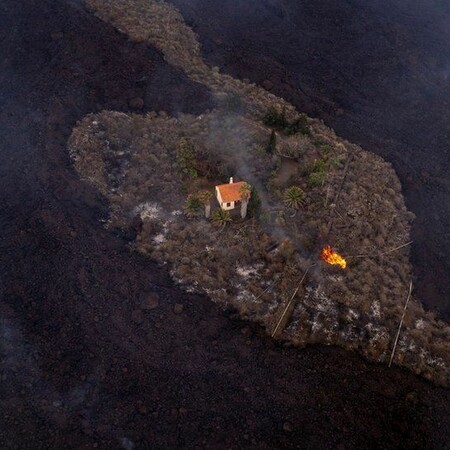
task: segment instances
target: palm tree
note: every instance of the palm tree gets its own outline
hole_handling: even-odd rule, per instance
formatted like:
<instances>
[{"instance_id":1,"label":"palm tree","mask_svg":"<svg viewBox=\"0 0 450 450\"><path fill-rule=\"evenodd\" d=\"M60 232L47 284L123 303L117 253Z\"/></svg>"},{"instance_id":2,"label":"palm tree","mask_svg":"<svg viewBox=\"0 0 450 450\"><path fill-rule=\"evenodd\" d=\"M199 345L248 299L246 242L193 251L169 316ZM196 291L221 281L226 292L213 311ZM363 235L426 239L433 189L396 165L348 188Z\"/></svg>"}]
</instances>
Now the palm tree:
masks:
<instances>
[{"instance_id":1,"label":"palm tree","mask_svg":"<svg viewBox=\"0 0 450 450\"><path fill-rule=\"evenodd\" d=\"M215 210L212 215L212 221L214 225L219 226L225 227L227 223L231 222L232 221L230 213L228 210L224 210L220 208L216 210Z\"/></svg>"},{"instance_id":2,"label":"palm tree","mask_svg":"<svg viewBox=\"0 0 450 450\"><path fill-rule=\"evenodd\" d=\"M188 218L192 218L201 216L203 213L204 204L203 203L199 196L194 194L190 194L187 198L185 203L184 206L185 214L186 214Z\"/></svg>"},{"instance_id":3,"label":"palm tree","mask_svg":"<svg viewBox=\"0 0 450 450\"><path fill-rule=\"evenodd\" d=\"M211 200L214 194L210 191L205 190L200 193L199 197L203 204L205 209L205 217L208 218L210 217L211 207Z\"/></svg>"},{"instance_id":4,"label":"palm tree","mask_svg":"<svg viewBox=\"0 0 450 450\"><path fill-rule=\"evenodd\" d=\"M247 214L247 208L249 200L251 195L252 187L247 183L246 183L240 187L239 191L241 199L241 218L245 218Z\"/></svg>"},{"instance_id":5,"label":"palm tree","mask_svg":"<svg viewBox=\"0 0 450 450\"><path fill-rule=\"evenodd\" d=\"M300 187L296 186L291 186L284 191L283 198L285 205L290 208L297 209L304 203L304 192Z\"/></svg>"}]
</instances>

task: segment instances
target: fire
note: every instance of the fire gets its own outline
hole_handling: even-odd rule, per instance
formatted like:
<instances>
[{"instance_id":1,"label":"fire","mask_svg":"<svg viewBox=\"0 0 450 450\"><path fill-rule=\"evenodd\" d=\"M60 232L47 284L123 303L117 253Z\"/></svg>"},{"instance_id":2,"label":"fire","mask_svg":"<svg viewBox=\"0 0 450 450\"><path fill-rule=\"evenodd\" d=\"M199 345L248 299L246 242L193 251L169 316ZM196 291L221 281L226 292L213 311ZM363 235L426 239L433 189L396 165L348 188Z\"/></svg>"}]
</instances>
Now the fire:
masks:
<instances>
[{"instance_id":1,"label":"fire","mask_svg":"<svg viewBox=\"0 0 450 450\"><path fill-rule=\"evenodd\" d=\"M346 269L347 263L345 259L337 253L336 253L332 250L331 246L328 245L322 250L321 255L321 259L322 259L326 262L332 265L339 265L342 269Z\"/></svg>"}]
</instances>

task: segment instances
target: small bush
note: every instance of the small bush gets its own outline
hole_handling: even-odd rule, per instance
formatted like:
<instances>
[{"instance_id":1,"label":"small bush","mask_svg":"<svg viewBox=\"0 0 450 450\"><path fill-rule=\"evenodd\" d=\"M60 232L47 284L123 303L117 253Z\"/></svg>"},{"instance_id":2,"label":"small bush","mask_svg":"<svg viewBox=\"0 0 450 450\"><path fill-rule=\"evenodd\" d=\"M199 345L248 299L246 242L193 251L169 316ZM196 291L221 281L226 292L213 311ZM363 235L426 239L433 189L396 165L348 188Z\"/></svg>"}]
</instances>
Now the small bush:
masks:
<instances>
[{"instance_id":1,"label":"small bush","mask_svg":"<svg viewBox=\"0 0 450 450\"><path fill-rule=\"evenodd\" d=\"M326 160L321 158L315 161L314 164L312 172L321 173L326 173L328 166L328 164Z\"/></svg>"},{"instance_id":2,"label":"small bush","mask_svg":"<svg viewBox=\"0 0 450 450\"><path fill-rule=\"evenodd\" d=\"M324 181L325 181L326 173L324 172L313 172L309 175L308 180L308 184L311 186L319 186L323 185Z\"/></svg>"},{"instance_id":3,"label":"small bush","mask_svg":"<svg viewBox=\"0 0 450 450\"><path fill-rule=\"evenodd\" d=\"M264 125L283 129L288 126L288 122L285 116L284 110L280 113L275 107L271 106L267 111L262 120Z\"/></svg>"},{"instance_id":4,"label":"small bush","mask_svg":"<svg viewBox=\"0 0 450 450\"><path fill-rule=\"evenodd\" d=\"M286 119L285 110L283 109L280 113L275 107L271 106L267 111L262 120L264 125L282 130L288 135L293 135L299 133L309 136L312 135L308 124L308 120L306 114L300 114L299 117L291 122Z\"/></svg>"},{"instance_id":5,"label":"small bush","mask_svg":"<svg viewBox=\"0 0 450 450\"><path fill-rule=\"evenodd\" d=\"M304 193L302 189L300 187L296 186L291 186L284 191L283 198L285 205L291 208L298 209L304 202Z\"/></svg>"},{"instance_id":6,"label":"small bush","mask_svg":"<svg viewBox=\"0 0 450 450\"><path fill-rule=\"evenodd\" d=\"M199 175L195 167L195 157L194 148L192 144L188 139L184 137L180 139L179 144L177 149L176 160L177 165L179 172L190 177L195 178Z\"/></svg>"},{"instance_id":7,"label":"small bush","mask_svg":"<svg viewBox=\"0 0 450 450\"><path fill-rule=\"evenodd\" d=\"M290 123L287 123L287 124L284 128L285 133L289 135L293 135L299 133L306 135L311 135L310 129L308 124L307 117L305 114L301 114L298 118Z\"/></svg>"},{"instance_id":8,"label":"small bush","mask_svg":"<svg viewBox=\"0 0 450 450\"><path fill-rule=\"evenodd\" d=\"M214 225L219 226L224 226L232 221L230 212L226 210L222 210L220 207L219 209L215 210L212 215L212 221Z\"/></svg>"},{"instance_id":9,"label":"small bush","mask_svg":"<svg viewBox=\"0 0 450 450\"><path fill-rule=\"evenodd\" d=\"M203 215L204 205L204 203L201 198L197 195L192 194L188 196L184 205L184 210L186 214L189 218L199 217Z\"/></svg>"}]
</instances>

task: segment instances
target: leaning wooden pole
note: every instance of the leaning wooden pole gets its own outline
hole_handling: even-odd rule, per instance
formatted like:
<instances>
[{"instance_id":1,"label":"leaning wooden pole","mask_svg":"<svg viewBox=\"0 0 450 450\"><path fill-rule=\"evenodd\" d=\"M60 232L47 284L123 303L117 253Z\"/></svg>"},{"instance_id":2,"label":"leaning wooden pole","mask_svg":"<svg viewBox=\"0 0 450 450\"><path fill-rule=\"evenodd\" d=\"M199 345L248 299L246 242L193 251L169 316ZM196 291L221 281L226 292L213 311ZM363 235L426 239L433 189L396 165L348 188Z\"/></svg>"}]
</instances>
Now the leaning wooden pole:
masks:
<instances>
[{"instance_id":1,"label":"leaning wooden pole","mask_svg":"<svg viewBox=\"0 0 450 450\"><path fill-rule=\"evenodd\" d=\"M410 241L387 251L379 253L366 254L350 255L346 255L343 257L348 258L359 258L376 257L383 256L392 253L412 244L413 242L414 241Z\"/></svg>"},{"instance_id":2,"label":"leaning wooden pole","mask_svg":"<svg viewBox=\"0 0 450 450\"><path fill-rule=\"evenodd\" d=\"M275 336L284 318L294 298L301 286L309 270L315 264L312 264L307 268L302 277L290 299L280 318L277 323L275 328L272 333L271 337Z\"/></svg>"},{"instance_id":3,"label":"leaning wooden pole","mask_svg":"<svg viewBox=\"0 0 450 450\"><path fill-rule=\"evenodd\" d=\"M390 368L393 361L393 360L396 348L401 330L402 325L404 320L408 304L411 296L412 290L412 281L411 279L410 283L408 296L406 301L405 304L403 312L399 326L392 351L389 364Z\"/></svg>"}]
</instances>

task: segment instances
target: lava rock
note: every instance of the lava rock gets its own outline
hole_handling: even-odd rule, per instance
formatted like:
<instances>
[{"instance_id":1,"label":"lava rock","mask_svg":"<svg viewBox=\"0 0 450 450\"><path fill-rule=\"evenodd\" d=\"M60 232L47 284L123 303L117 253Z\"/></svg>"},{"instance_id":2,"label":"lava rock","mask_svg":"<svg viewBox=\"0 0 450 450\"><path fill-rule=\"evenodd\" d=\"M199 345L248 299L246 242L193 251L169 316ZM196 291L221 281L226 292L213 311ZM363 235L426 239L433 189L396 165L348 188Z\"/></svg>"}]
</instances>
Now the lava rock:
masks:
<instances>
[{"instance_id":1,"label":"lava rock","mask_svg":"<svg viewBox=\"0 0 450 450\"><path fill-rule=\"evenodd\" d=\"M177 303L176 305L175 303L174 309L174 313L177 314L181 314L183 312L184 308L185 307L181 304Z\"/></svg>"},{"instance_id":2,"label":"lava rock","mask_svg":"<svg viewBox=\"0 0 450 450\"><path fill-rule=\"evenodd\" d=\"M141 308L145 310L151 310L156 309L159 305L159 295L156 293L151 293L142 301Z\"/></svg>"},{"instance_id":3,"label":"lava rock","mask_svg":"<svg viewBox=\"0 0 450 450\"><path fill-rule=\"evenodd\" d=\"M262 82L262 86L265 87L263 88L270 91L273 87L274 85L271 81L266 79Z\"/></svg>"},{"instance_id":4,"label":"lava rock","mask_svg":"<svg viewBox=\"0 0 450 450\"><path fill-rule=\"evenodd\" d=\"M140 110L144 108L144 101L143 99L139 97L135 97L129 101L129 104L130 108Z\"/></svg>"},{"instance_id":5,"label":"lava rock","mask_svg":"<svg viewBox=\"0 0 450 450\"><path fill-rule=\"evenodd\" d=\"M142 310L138 309L132 312L131 317L132 321L138 324L141 324L144 320L144 316Z\"/></svg>"}]
</instances>

